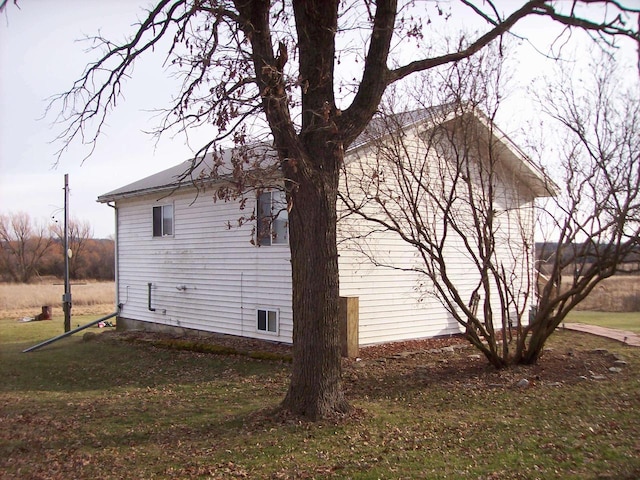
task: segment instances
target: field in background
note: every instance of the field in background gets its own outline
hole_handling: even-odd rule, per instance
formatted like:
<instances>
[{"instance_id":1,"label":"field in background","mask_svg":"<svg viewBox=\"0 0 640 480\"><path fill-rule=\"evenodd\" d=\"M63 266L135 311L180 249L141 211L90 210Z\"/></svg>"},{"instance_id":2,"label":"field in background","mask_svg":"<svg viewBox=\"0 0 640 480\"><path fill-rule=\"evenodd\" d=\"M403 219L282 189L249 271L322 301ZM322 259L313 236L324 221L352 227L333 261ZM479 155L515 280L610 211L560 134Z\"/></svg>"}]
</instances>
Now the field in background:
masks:
<instances>
[{"instance_id":1,"label":"field in background","mask_svg":"<svg viewBox=\"0 0 640 480\"><path fill-rule=\"evenodd\" d=\"M605 280L598 285L594 289L584 301L579 304L576 310L585 311L616 312L640 312L640 276L636 275L624 275L616 275Z\"/></svg>"},{"instance_id":2,"label":"field in background","mask_svg":"<svg viewBox=\"0 0 640 480\"><path fill-rule=\"evenodd\" d=\"M0 283L0 318L19 318L37 315L41 310L41 306L46 305L53 306L53 316L63 316L61 298L65 290L61 280L53 278L45 278L39 283L21 284ZM617 275L606 280L596 287L587 298L577 307L577 311L612 312L640 312L640 275ZM73 315L103 315L115 310L115 282L80 282L72 283ZM603 317L606 322L617 322L616 318L623 319L621 325L631 322L631 327L640 324L640 314L634 315L627 317ZM603 324L615 328L623 328L622 326ZM583 321L573 317L568 321ZM585 323L594 323L586 317ZM600 317L595 315L595 322Z\"/></svg>"},{"instance_id":3,"label":"field in background","mask_svg":"<svg viewBox=\"0 0 640 480\"><path fill-rule=\"evenodd\" d=\"M60 280L50 279L39 283L25 284L0 283L0 318L13 318L32 317L40 313L42 306L47 305L52 306L54 318L63 315L62 306L62 296L64 292L64 286ZM96 315L107 314L115 310L115 282L72 282L71 289L73 306L72 315Z\"/></svg>"}]
</instances>

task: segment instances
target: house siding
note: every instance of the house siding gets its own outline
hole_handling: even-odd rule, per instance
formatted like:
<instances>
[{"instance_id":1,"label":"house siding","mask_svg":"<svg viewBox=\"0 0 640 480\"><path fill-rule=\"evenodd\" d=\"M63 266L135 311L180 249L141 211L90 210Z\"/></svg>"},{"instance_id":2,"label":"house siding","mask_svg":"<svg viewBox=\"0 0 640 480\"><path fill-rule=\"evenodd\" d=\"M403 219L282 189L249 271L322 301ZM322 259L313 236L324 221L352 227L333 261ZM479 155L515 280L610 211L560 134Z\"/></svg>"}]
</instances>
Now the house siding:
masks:
<instances>
[{"instance_id":1,"label":"house siding","mask_svg":"<svg viewBox=\"0 0 640 480\"><path fill-rule=\"evenodd\" d=\"M197 194L194 188L183 188L173 193L141 195L138 190L129 198L117 197L117 282L121 318L167 326L287 342L291 342L293 327L290 252L288 245L256 246L251 242L255 221L236 226L239 218L251 216L256 207L256 197L249 198L242 212L238 201L214 202L212 191ZM391 232L372 232L372 225L348 215L338 222L340 289L341 297L359 297L359 342L360 346L460 333L462 328L436 296L434 287L424 274L408 270L420 260L411 246ZM533 192L506 169L497 188L499 207L504 213L500 220L498 255L509 271L516 272L522 289L530 295L533 290ZM477 285L479 274L460 237L452 236L447 245L447 268L463 298L469 298ZM374 149L366 145L347 159L340 187L344 193L349 182L375 178L379 169ZM173 235L165 237L153 237L152 207L171 203L174 208ZM256 312L258 308L278 311L279 317L278 334L257 331ZM419 147L417 127L406 132L408 141L415 140L405 152L426 161L427 154ZM432 170L435 188L446 188L448 179L438 176L438 161L426 163ZM528 242L519 241L514 232L520 229L531 234ZM438 220L438 211L433 210L431 220ZM148 283L152 285L150 312ZM145 188L152 188L147 182L141 181ZM360 194L369 193L364 185ZM377 259L376 265L368 255ZM116 195L124 195L120 188ZM394 269L379 264L393 265Z\"/></svg>"},{"instance_id":2,"label":"house siding","mask_svg":"<svg viewBox=\"0 0 640 480\"><path fill-rule=\"evenodd\" d=\"M120 316L124 318L170 326L291 343L292 327L290 254L287 244L256 248L252 243L252 225L228 228L228 224L237 224L237 219L254 208L256 202L248 201L244 211L240 211L238 202L214 202L210 195L201 193L196 199L195 190L191 189L163 198L151 195L117 201L118 217L118 301L122 305ZM174 205L174 232L172 236L152 237L152 206L168 204ZM279 311L279 326L277 334L256 331L256 311L259 307ZM149 311L148 283L151 283L151 306L156 311Z\"/></svg>"},{"instance_id":3,"label":"house siding","mask_svg":"<svg viewBox=\"0 0 640 480\"><path fill-rule=\"evenodd\" d=\"M387 231L370 232L381 229L376 225L346 214L338 225L341 248L339 262L341 296L359 296L360 312L359 340L361 345L462 333L463 328L437 297L431 282L424 274L408 270L422 262L415 250L395 233ZM520 276L516 281L517 288L531 296L533 289L530 273L533 267L533 195L505 171L497 186L496 201L504 213L496 222L497 259L509 270ZM367 180L385 170L384 164L373 147L359 151L346 165L341 187L358 203L369 193ZM459 236L450 235L445 247L448 272L462 298L470 298L479 281L479 272ZM409 133L404 140L407 154L425 161L436 189L442 173L438 169L439 161L430 158L419 146L420 142ZM394 193L393 179L387 174L383 187ZM402 208L389 194L386 208ZM525 304L521 301L519 306L526 320L529 300ZM498 327L501 322L500 311L496 310L493 323ZM496 288L493 289L492 305L499 305ZM371 214L376 212L375 201L365 209ZM529 241L523 244L521 230ZM339 206L343 214L347 213L344 206ZM516 311L509 311L513 321ZM461 212L461 219L470 214ZM384 195L385 191L380 189L379 194Z\"/></svg>"},{"instance_id":4,"label":"house siding","mask_svg":"<svg viewBox=\"0 0 640 480\"><path fill-rule=\"evenodd\" d=\"M365 255L359 252L357 248L349 248L349 243L345 243L339 259L341 296L359 296L360 312L360 323L359 336L361 345L456 334L461 332L460 326L434 295L429 281L420 273L393 269L372 264ZM385 263L398 267L405 266L420 260L414 258L406 243L390 233L379 233L369 254L385 256ZM450 268L458 278L465 279L469 269L460 255L452 255ZM467 288L459 282L460 290L471 290L473 279L469 279Z\"/></svg>"}]
</instances>

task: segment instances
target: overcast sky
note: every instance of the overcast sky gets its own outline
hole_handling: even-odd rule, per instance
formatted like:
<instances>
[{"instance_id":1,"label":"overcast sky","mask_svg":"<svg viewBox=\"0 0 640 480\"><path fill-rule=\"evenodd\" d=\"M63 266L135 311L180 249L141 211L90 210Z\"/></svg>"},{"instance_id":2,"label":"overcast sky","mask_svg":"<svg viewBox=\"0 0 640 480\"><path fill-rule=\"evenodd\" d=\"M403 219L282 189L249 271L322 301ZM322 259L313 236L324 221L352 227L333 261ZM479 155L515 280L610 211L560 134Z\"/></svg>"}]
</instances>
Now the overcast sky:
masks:
<instances>
[{"instance_id":1,"label":"overcast sky","mask_svg":"<svg viewBox=\"0 0 640 480\"><path fill-rule=\"evenodd\" d=\"M182 137L163 139L159 144L143 131L152 129L155 125L151 109L165 107L171 96L173 82L164 75L161 63L163 59L160 54L136 65L133 79L125 85L123 101L108 119L108 125L93 155L82 164L87 149L75 147L64 155L57 167L55 152L61 147L60 143L51 143L56 134L52 115L41 120L50 96L68 89L74 80L80 76L86 64L97 57L94 53L85 53L88 43L76 41L84 36L100 32L108 38L123 39L148 2L144 0L30 0L19 2L19 9L11 4L0 22L0 213L24 211L40 221L62 220L64 174L69 173L71 217L89 221L93 227L95 237L106 237L114 233L114 217L112 209L96 202L97 196L174 165L190 157L192 150ZM519 63L520 81L526 82L546 67L543 58L530 49L523 52ZM547 22L531 21L521 27L521 31L537 42L538 47L544 49L546 40L554 35ZM206 132L192 138L191 146L195 148L205 139Z\"/></svg>"},{"instance_id":2,"label":"overcast sky","mask_svg":"<svg viewBox=\"0 0 640 480\"><path fill-rule=\"evenodd\" d=\"M154 127L153 116L148 110L161 107L170 98L172 82L164 78L159 56L151 61L136 66L136 74L126 86L125 99L108 119L108 127L90 159L81 163L88 150L77 147L65 154L58 165L54 165L60 143L51 143L57 131L52 125L54 115L41 119L48 103L47 98L68 88L81 74L85 65L95 58L95 53L85 53L88 43L75 41L99 31L119 40L139 16L140 6L146 6L148 2L137 0L88 1L84 0L30 0L19 3L19 9L10 5L8 14L0 18L0 167L0 213L23 211L42 221L48 221L53 216L62 221L64 174L69 173L71 217L90 221L96 237L105 237L114 233L114 217L112 208L96 202L97 196L173 165L189 157L191 152L182 138L172 141L168 138L158 144L144 131Z\"/></svg>"}]
</instances>

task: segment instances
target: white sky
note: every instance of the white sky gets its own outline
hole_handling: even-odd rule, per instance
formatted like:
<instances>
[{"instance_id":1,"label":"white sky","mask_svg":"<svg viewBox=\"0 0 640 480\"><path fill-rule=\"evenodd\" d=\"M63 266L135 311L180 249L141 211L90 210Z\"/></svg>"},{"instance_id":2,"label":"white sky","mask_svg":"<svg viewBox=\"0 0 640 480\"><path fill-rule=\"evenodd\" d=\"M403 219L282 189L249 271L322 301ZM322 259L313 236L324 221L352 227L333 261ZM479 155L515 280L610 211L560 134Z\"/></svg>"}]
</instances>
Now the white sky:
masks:
<instances>
[{"instance_id":1,"label":"white sky","mask_svg":"<svg viewBox=\"0 0 640 480\"><path fill-rule=\"evenodd\" d=\"M125 85L125 99L107 120L109 126L92 156L82 164L87 150L78 146L64 155L58 166L54 168L55 154L62 144L51 142L58 130L52 127L53 115L40 120L48 103L47 98L68 88L81 74L85 65L96 57L86 52L87 44L76 40L100 31L108 37L121 38L138 17L141 8L149 2L137 0L88 1L84 0L30 0L19 3L20 10L11 5L0 23L0 213L23 211L41 221L48 221L53 216L62 221L64 174L69 173L70 193L70 217L91 222L96 237L105 237L114 233L114 216L111 207L96 202L97 196L178 163L191 155L182 137L172 142L168 137L156 146L155 140L142 131L154 128L153 115L149 110L163 106L171 96L171 81L163 78L160 55L145 64L137 65L134 77Z\"/></svg>"},{"instance_id":2,"label":"white sky","mask_svg":"<svg viewBox=\"0 0 640 480\"><path fill-rule=\"evenodd\" d=\"M139 9L148 5L148 0L29 0L19 2L19 9L11 3L6 14L0 17L0 213L23 211L40 221L50 221L51 217L62 220L64 173L70 174L70 217L90 221L96 237L102 238L114 234L114 218L112 208L96 202L97 196L174 165L190 157L192 151L181 136L174 139L166 137L158 144L143 130L151 130L155 125L151 110L165 106L171 97L173 83L164 74L161 66L162 54L150 58L144 63L137 64L132 80L124 86L124 99L108 119L108 126L92 157L80 164L87 151L76 147L64 155L59 165L54 168L55 153L62 145L52 142L57 130L51 127L53 115L41 120L49 97L68 89L81 74L85 65L96 58L95 54L85 53L87 43L75 41L99 31L108 38L119 39L132 30L131 25L144 14ZM520 81L525 84L550 65L530 49L523 52L519 61ZM555 32L548 21L534 20L520 29L542 49ZM206 137L206 132L200 132L198 137L191 138L191 145L196 149ZM521 107L514 106L514 116L521 115ZM499 125L509 134L514 129Z\"/></svg>"}]
</instances>

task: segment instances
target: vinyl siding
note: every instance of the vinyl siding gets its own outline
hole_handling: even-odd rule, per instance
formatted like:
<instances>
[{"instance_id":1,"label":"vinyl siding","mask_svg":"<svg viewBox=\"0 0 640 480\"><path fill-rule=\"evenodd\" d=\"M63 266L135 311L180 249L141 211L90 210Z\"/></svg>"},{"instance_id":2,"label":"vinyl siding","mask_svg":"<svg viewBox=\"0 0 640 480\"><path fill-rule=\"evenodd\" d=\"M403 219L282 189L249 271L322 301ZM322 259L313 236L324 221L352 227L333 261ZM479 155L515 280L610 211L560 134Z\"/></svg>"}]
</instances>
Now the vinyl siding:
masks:
<instances>
[{"instance_id":1,"label":"vinyl siding","mask_svg":"<svg viewBox=\"0 0 640 480\"><path fill-rule=\"evenodd\" d=\"M214 202L210 195L196 196L193 189L161 199L150 196L118 200L118 289L119 301L122 305L121 316L138 320L207 331L287 342L291 342L292 328L290 256L288 245L256 247L252 243L252 224L229 228L228 224L237 225L237 220L255 207L255 201L250 200L243 211L239 210L239 202ZM152 207L169 203L174 205L174 235L163 237L152 237ZM259 308L277 310L280 314L278 335L257 331L255 311ZM151 299L153 311L148 310L148 283L152 283Z\"/></svg>"},{"instance_id":2,"label":"vinyl siding","mask_svg":"<svg viewBox=\"0 0 640 480\"><path fill-rule=\"evenodd\" d=\"M186 189L162 199L151 195L118 200L118 300L122 305L121 316L137 320L227 334L287 342L292 342L291 271L289 245L255 246L251 243L253 223L236 227L239 217L250 216L255 207L255 197L249 200L242 212L238 202L213 202L211 191L197 196L194 190ZM340 295L359 297L359 338L362 345L459 333L461 327L435 296L434 288L422 273L401 270L420 261L412 248L394 234L387 232L372 233L372 224L348 217L338 222L339 241ZM533 196L524 185L505 175L498 194L506 212L501 228L502 238L498 254L516 275L526 291L530 291L532 270ZM447 245L447 268L454 278L462 296L468 298L478 282L478 274L459 238L453 238ZM174 205L174 235L166 237L152 237L152 207L168 203ZM364 163L348 161L341 185L343 192L351 180L371 178L375 161L370 150L363 154ZM279 311L278 335L257 331L255 311L259 308ZM532 233L528 246L513 240L516 227ZM381 263L395 268L376 265L362 252L368 250ZM152 284L152 312L148 308L148 282ZM417 156L424 155L416 144L406 151ZM357 236L367 235L366 243Z\"/></svg>"},{"instance_id":3,"label":"vinyl siding","mask_svg":"<svg viewBox=\"0 0 640 480\"><path fill-rule=\"evenodd\" d=\"M417 256L415 249L393 232L385 231L375 224L347 214L338 226L341 249L339 261L341 296L359 296L360 314L360 345L461 333L462 328L437 297L432 283L425 274L408 270L424 261ZM496 221L498 242L496 256L506 269L517 277L514 281L518 289L531 295L530 273L532 262L530 247L533 243L533 195L506 172L501 172L500 181L496 187L496 206L504 212ZM374 148L362 149L356 157L347 162L341 188L358 201L363 201L368 214L383 215L374 202L366 203L365 197L370 196L373 188L384 202L386 208L399 211L407 206L393 198L398 190L390 170L384 164L384 154ZM460 237L451 234L445 246L446 268L462 298L469 298L480 280L478 271ZM427 167L425 172L434 189L451 187L450 182L440 183L445 177L438 169L448 167L420 148L420 142L408 131L401 149L418 166L423 162ZM492 299L495 312L494 322L498 327L501 321L495 295ZM382 183L370 183L369 179L378 175L385 177ZM433 217L425 216L442 228L434 209ZM527 306L520 301L519 308L526 314ZM521 230L529 241L523 245ZM419 200L428 204L428 195ZM461 211L459 217L463 223L465 214Z\"/></svg>"}]
</instances>

